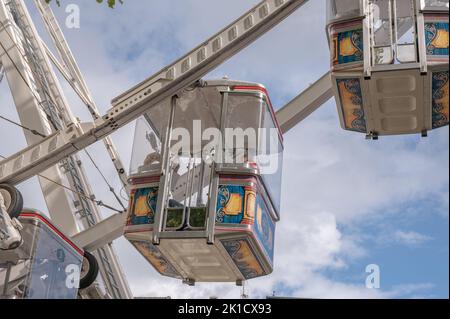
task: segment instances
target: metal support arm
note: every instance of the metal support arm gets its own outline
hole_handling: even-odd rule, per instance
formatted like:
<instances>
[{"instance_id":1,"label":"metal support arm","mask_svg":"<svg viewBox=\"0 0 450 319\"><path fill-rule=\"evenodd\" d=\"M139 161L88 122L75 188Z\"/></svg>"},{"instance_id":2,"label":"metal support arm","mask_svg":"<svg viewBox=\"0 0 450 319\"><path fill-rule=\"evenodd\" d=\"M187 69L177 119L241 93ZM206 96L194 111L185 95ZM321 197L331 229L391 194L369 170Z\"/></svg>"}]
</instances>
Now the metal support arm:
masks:
<instances>
[{"instance_id":1,"label":"metal support arm","mask_svg":"<svg viewBox=\"0 0 450 319\"><path fill-rule=\"evenodd\" d=\"M113 101L114 107L102 118L97 120L94 129L80 136L75 135L65 143L60 143L58 139L62 132L58 132L52 137L56 139L56 148L40 152L36 150L37 156L31 157L33 150L40 148L40 143L31 147L28 151L29 154L20 153L7 159L0 163L0 182L17 183L36 175L39 171L56 164L60 160L102 139L140 116L150 108L168 98L175 95L181 90L193 83L266 33L308 1L306 0L264 0L231 24L185 56L147 80L136 86ZM20 165L13 165L17 159Z\"/></svg>"},{"instance_id":2,"label":"metal support arm","mask_svg":"<svg viewBox=\"0 0 450 319\"><path fill-rule=\"evenodd\" d=\"M283 133L287 132L310 115L326 102L333 97L333 94L330 73L327 73L317 81L296 97L277 112L277 118Z\"/></svg>"},{"instance_id":3,"label":"metal support arm","mask_svg":"<svg viewBox=\"0 0 450 319\"><path fill-rule=\"evenodd\" d=\"M285 133L306 118L332 97L331 82L330 74L328 73L288 103L277 112L277 117L281 127ZM125 223L125 217L121 214L116 214L88 230L77 235L73 238L75 242L86 249L93 249L109 243L123 235ZM214 221L215 215L215 211L213 207L211 218L209 222ZM217 190L218 184L218 179L212 188ZM216 197L213 191L212 199ZM206 231L212 235L213 231Z\"/></svg>"}]
</instances>

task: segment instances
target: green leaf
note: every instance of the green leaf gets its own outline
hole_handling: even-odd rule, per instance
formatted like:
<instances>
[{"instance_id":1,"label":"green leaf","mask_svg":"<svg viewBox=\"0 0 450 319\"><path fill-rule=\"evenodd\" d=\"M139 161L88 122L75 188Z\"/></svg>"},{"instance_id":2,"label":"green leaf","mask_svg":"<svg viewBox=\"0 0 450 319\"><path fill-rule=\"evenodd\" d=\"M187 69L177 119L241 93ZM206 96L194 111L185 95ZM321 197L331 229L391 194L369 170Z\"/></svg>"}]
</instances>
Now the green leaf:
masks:
<instances>
[{"instance_id":1,"label":"green leaf","mask_svg":"<svg viewBox=\"0 0 450 319\"><path fill-rule=\"evenodd\" d=\"M108 7L113 8L116 4L116 2L120 2L118 3L123 4L123 0L107 0L107 3ZM60 0L55 0L56 3L59 7L61 4ZM103 0L95 0L99 3L103 3ZM48 5L52 0L45 0Z\"/></svg>"}]
</instances>

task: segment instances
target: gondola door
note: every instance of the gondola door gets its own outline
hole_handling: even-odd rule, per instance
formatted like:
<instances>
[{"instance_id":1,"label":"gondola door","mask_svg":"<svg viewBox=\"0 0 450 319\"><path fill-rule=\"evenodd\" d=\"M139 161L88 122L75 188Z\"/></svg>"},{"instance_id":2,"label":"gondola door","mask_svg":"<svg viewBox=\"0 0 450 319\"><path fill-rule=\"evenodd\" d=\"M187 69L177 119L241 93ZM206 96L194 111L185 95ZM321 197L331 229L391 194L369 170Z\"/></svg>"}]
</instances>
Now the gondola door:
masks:
<instances>
[{"instance_id":1,"label":"gondola door","mask_svg":"<svg viewBox=\"0 0 450 319\"><path fill-rule=\"evenodd\" d=\"M371 63L374 68L381 65L394 65L418 62L417 35L416 10L415 0L369 0L368 12L370 41L371 51Z\"/></svg>"}]
</instances>

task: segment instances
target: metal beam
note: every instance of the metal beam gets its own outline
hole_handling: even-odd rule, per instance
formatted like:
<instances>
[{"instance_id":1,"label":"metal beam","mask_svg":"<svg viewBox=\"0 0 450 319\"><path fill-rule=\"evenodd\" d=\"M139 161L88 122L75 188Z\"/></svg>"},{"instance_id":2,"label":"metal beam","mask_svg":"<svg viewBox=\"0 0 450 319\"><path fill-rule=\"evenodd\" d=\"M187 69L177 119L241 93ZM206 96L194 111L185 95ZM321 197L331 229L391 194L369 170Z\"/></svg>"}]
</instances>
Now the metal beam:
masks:
<instances>
[{"instance_id":1,"label":"metal beam","mask_svg":"<svg viewBox=\"0 0 450 319\"><path fill-rule=\"evenodd\" d=\"M90 103L89 99L78 87L71 76L66 69L58 60L53 54L44 41L41 39L42 44L46 52L46 54L50 60L53 64L58 70L80 99L84 104L88 104Z\"/></svg>"},{"instance_id":2,"label":"metal beam","mask_svg":"<svg viewBox=\"0 0 450 319\"><path fill-rule=\"evenodd\" d=\"M88 251L94 251L112 242L124 234L124 229L126 218L126 214L115 214L110 217L105 219L94 226L72 237L72 240L79 246L83 248Z\"/></svg>"},{"instance_id":3,"label":"metal beam","mask_svg":"<svg viewBox=\"0 0 450 319\"><path fill-rule=\"evenodd\" d=\"M326 102L333 97L332 83L330 73L327 73L304 91L283 107L276 113L279 124L283 133L287 132L310 115Z\"/></svg>"},{"instance_id":4,"label":"metal beam","mask_svg":"<svg viewBox=\"0 0 450 319\"><path fill-rule=\"evenodd\" d=\"M120 128L139 117L150 108L175 95L181 90L195 82L234 55L255 41L261 36L266 33L307 2L307 0L264 0L224 29L206 41L189 53L153 76L120 96L113 101L113 106L104 117L96 121L93 129L81 135L66 132L57 132L51 137L56 139L57 148L44 150L36 156L32 157L33 149L40 147L38 145L0 162L0 182L16 184L35 175L41 170L53 165L63 158L80 150L111 134ZM65 143L58 143L58 139L62 136L69 137L70 141ZM17 160L20 165L13 165Z\"/></svg>"},{"instance_id":5,"label":"metal beam","mask_svg":"<svg viewBox=\"0 0 450 319\"><path fill-rule=\"evenodd\" d=\"M5 61L10 63L9 67L6 72L17 110L21 118L21 123L49 136L55 130L61 130L73 128L73 116L52 67L44 45L37 32L23 0L12 0L7 3L1 0L1 21L4 25L9 24L10 28L1 31L1 42ZM45 174L40 180L52 222L67 235L71 236L79 232L76 214L80 213L80 220L85 228L91 227L102 219L98 207L93 203L85 199L93 194L88 181L81 162L75 153L68 158L64 158L60 166L53 168L51 175ZM112 247L107 246L94 252L98 260L101 275L106 287L114 298L128 298L132 296ZM54 147L55 140L45 138L36 140L36 136L31 136L33 143L40 141L42 148L33 148L35 157ZM74 193L68 193L65 188L58 186L67 184L66 177ZM16 163L16 167L20 167L22 163L22 157ZM32 144L28 138L28 144Z\"/></svg>"},{"instance_id":6,"label":"metal beam","mask_svg":"<svg viewBox=\"0 0 450 319\"><path fill-rule=\"evenodd\" d=\"M0 0L0 59L4 67L5 73L20 120L23 125L46 135L51 133L52 129L44 111L44 106L39 95L38 88L34 85L35 81L34 75L23 54L24 50L20 39L21 35L17 27L14 23L10 12L4 2ZM57 187L52 183L40 177L39 182L49 211L53 216L54 222L59 226L62 231L68 235L76 234L79 230L76 220L72 213L74 209L72 201L66 190ZM61 169L57 164L60 162L55 162L46 168L45 172L42 170L41 174L61 184L65 184L65 179ZM27 144L42 143L43 141L41 137L31 134L30 132L24 131Z\"/></svg>"},{"instance_id":7,"label":"metal beam","mask_svg":"<svg viewBox=\"0 0 450 319\"><path fill-rule=\"evenodd\" d=\"M113 106L103 118L104 123L99 123L96 132L96 136L102 136L106 134L111 134L111 129L115 130L135 119L145 112L149 108L174 95L179 91L195 82L219 65L252 43L266 33L307 2L307 0L266 0L261 2L238 19L187 54L172 64L113 100Z\"/></svg>"},{"instance_id":8,"label":"metal beam","mask_svg":"<svg viewBox=\"0 0 450 319\"><path fill-rule=\"evenodd\" d=\"M50 49L46 51L50 58L57 66L60 71L75 91L80 97L83 102L88 108L94 120L98 119L101 115L89 89L82 75L81 71L58 23L49 4L44 0L34 0L43 20L45 26L54 44L63 63L58 63L55 57L51 55ZM107 136L103 141L106 149L117 172L118 176L126 190L129 192L128 183L128 177L122 161L114 144L111 137ZM67 75L71 76L68 79Z\"/></svg>"},{"instance_id":9,"label":"metal beam","mask_svg":"<svg viewBox=\"0 0 450 319\"><path fill-rule=\"evenodd\" d=\"M277 112L277 117L280 125L284 133L287 132L311 114L330 99L333 95L331 84L331 78L328 72L317 81L287 104ZM122 214L116 214L96 225L88 230L75 235L72 239L79 245L88 250L97 248L107 244L122 236L124 231L126 215ZM184 174L181 178L188 178Z\"/></svg>"}]
</instances>

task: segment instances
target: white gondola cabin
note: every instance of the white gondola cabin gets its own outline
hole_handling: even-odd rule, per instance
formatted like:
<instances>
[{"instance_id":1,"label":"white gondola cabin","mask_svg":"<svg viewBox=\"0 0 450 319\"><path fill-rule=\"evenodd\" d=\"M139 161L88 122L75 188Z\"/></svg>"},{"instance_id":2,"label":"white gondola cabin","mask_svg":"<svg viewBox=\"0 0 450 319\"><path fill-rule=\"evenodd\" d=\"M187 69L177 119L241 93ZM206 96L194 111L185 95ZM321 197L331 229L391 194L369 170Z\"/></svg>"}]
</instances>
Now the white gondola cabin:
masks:
<instances>
[{"instance_id":1,"label":"white gondola cabin","mask_svg":"<svg viewBox=\"0 0 450 319\"><path fill-rule=\"evenodd\" d=\"M64 235L41 213L34 210L25 210L17 217L23 227L21 233L23 243L16 249L4 251L0 250L0 298L21 299L77 299L79 284L77 279L83 264L85 252ZM91 284L95 278L92 278Z\"/></svg>"},{"instance_id":2,"label":"white gondola cabin","mask_svg":"<svg viewBox=\"0 0 450 319\"><path fill-rule=\"evenodd\" d=\"M125 236L150 263L163 275L181 279L188 284L199 282L235 282L239 284L246 280L270 274L273 266L275 224L279 219L282 155L283 151L282 138L267 92L262 85L225 80L203 82L184 91L175 97L150 109L137 123L133 151L130 179L132 188ZM231 143L226 136L234 132L237 136ZM240 143L236 142L238 136L243 134L246 138ZM187 136L187 142L180 141Z\"/></svg>"},{"instance_id":3,"label":"white gondola cabin","mask_svg":"<svg viewBox=\"0 0 450 319\"><path fill-rule=\"evenodd\" d=\"M332 79L341 125L344 129L364 133L370 138L377 138L382 135L390 135L420 133L425 136L429 130L440 128L449 124L449 72L448 68L449 54L449 0L329 0L327 30L330 44Z\"/></svg>"}]
</instances>

